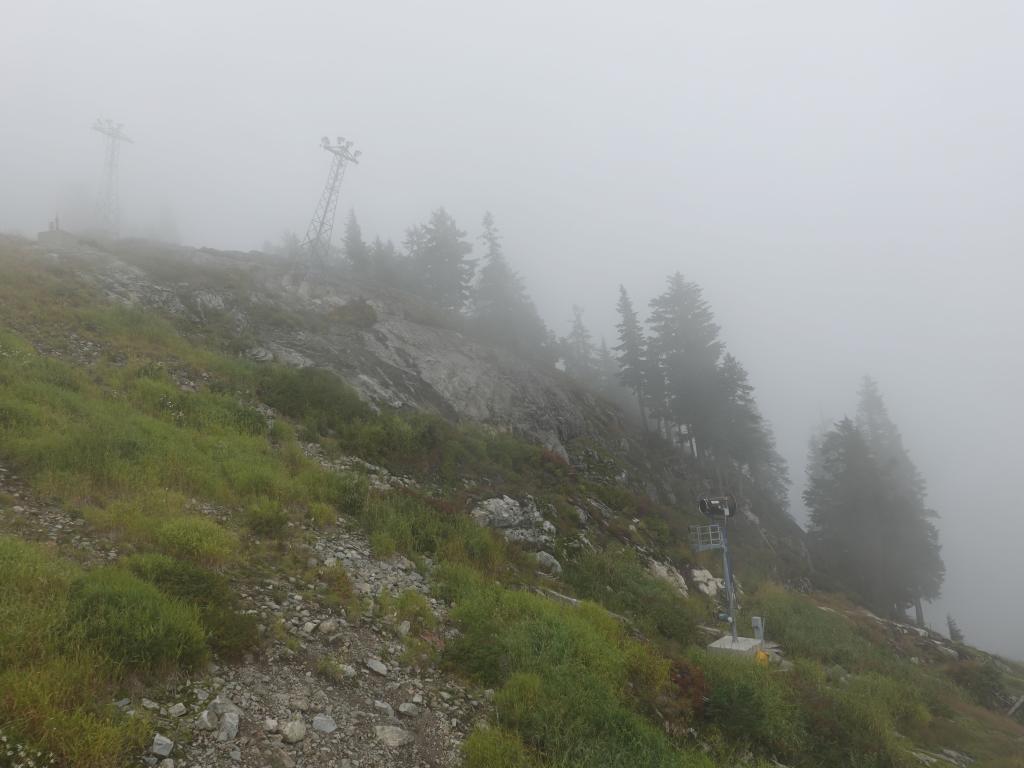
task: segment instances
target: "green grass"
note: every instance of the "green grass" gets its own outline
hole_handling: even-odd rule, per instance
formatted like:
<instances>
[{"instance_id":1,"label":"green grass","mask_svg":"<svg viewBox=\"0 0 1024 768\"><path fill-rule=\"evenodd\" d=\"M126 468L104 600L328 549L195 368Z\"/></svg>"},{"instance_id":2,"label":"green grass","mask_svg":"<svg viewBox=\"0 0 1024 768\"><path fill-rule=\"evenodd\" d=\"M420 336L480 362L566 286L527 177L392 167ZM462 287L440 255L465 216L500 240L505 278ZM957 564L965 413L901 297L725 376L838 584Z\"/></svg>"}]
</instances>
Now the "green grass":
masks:
<instances>
[{"instance_id":1,"label":"green grass","mask_svg":"<svg viewBox=\"0 0 1024 768\"><path fill-rule=\"evenodd\" d=\"M110 706L121 672L91 640L92 623L83 625L76 622L78 604L71 596L84 577L76 566L55 556L47 548L0 536L0 671L0 722L9 741L54 754L61 763L111 768L125 764L130 755L138 753L149 730L144 720L127 719ZM161 626L182 616L175 606L165 616L160 609L168 608L167 602L155 597L156 617Z\"/></svg>"},{"instance_id":2,"label":"green grass","mask_svg":"<svg viewBox=\"0 0 1024 768\"><path fill-rule=\"evenodd\" d=\"M654 722L643 714L667 681L668 662L649 647L629 638L622 624L597 605L582 602L576 609L524 591L512 591L489 582L464 568L448 569L443 577L454 602L452 615L462 632L444 653L449 664L483 684L499 688L496 697L497 722L509 734L515 734L523 748L542 756L545 766L684 766L709 764L702 758L678 750ZM468 759L479 762L495 754L511 765L530 763L511 736L479 735L467 747Z\"/></svg>"},{"instance_id":3,"label":"green grass","mask_svg":"<svg viewBox=\"0 0 1024 768\"><path fill-rule=\"evenodd\" d=\"M452 563L464 563L490 574L508 573L523 558L501 538L491 531L480 526L465 514L431 503L419 496L400 492L390 492L371 497L359 517L370 538L375 553L382 558L398 551L413 559L426 556Z\"/></svg>"},{"instance_id":4,"label":"green grass","mask_svg":"<svg viewBox=\"0 0 1024 768\"><path fill-rule=\"evenodd\" d=\"M685 599L670 586L652 575L644 566L635 550L613 546L603 550L582 552L575 560L566 563L564 577L580 596L601 604L611 611L628 616L635 621L644 633L650 636L659 636L685 646L696 640L696 625L704 612L702 603L695 599Z\"/></svg>"},{"instance_id":5,"label":"green grass","mask_svg":"<svg viewBox=\"0 0 1024 768\"><path fill-rule=\"evenodd\" d=\"M765 621L767 638L781 644L791 656L816 660L826 665L836 664L850 671L861 671L890 669L897 665L896 657L868 639L854 622L833 610L825 610L808 598L785 590L773 584L765 584L754 593L744 611L743 623L749 627L749 615L761 615Z\"/></svg>"}]
</instances>

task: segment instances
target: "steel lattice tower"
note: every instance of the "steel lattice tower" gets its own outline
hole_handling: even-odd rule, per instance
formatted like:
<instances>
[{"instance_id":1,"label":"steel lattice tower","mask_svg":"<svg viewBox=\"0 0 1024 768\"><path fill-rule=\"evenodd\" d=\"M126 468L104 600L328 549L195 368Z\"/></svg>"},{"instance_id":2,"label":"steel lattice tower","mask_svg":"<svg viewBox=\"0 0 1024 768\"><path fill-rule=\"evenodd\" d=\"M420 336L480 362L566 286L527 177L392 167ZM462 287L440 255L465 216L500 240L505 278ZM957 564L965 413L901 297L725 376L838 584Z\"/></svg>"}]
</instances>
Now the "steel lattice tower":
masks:
<instances>
[{"instance_id":1,"label":"steel lattice tower","mask_svg":"<svg viewBox=\"0 0 1024 768\"><path fill-rule=\"evenodd\" d=\"M120 146L122 142L135 143L122 132L123 124L105 118L97 119L92 128L106 137L106 149L103 179L97 202L97 209L100 226L103 232L116 237L119 233L119 222L118 163Z\"/></svg>"},{"instance_id":2,"label":"steel lattice tower","mask_svg":"<svg viewBox=\"0 0 1024 768\"><path fill-rule=\"evenodd\" d=\"M336 143L332 144L328 137L323 137L321 142L322 148L332 154L332 162L327 181L314 215L307 230L305 245L307 249L310 268L321 268L329 257L335 214L341 185L348 163L358 163L360 151L351 152L353 143L342 137L337 137Z\"/></svg>"}]
</instances>

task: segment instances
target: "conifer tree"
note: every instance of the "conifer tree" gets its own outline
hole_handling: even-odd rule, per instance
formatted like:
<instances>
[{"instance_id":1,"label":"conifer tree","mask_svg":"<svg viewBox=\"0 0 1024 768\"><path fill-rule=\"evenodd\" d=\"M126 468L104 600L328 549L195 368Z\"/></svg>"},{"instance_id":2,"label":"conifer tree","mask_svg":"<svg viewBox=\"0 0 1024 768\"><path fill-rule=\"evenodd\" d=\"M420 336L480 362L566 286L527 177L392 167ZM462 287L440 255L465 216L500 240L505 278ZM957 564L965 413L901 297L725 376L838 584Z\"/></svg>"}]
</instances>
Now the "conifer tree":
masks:
<instances>
[{"instance_id":1,"label":"conifer tree","mask_svg":"<svg viewBox=\"0 0 1024 768\"><path fill-rule=\"evenodd\" d=\"M646 342L638 315L625 288L620 284L620 293L617 307L620 319L617 327L619 342L614 348L616 352L619 371L619 381L636 395L641 417L645 431L648 429L646 412L647 404L645 397L645 387L647 376Z\"/></svg>"},{"instance_id":2,"label":"conifer tree","mask_svg":"<svg viewBox=\"0 0 1024 768\"><path fill-rule=\"evenodd\" d=\"M473 314L476 330L483 335L535 358L548 359L548 331L527 293L521 277L513 270L504 254L500 235L491 212L486 212L483 221L483 232L479 238L485 247L484 262L473 296Z\"/></svg>"},{"instance_id":3,"label":"conifer tree","mask_svg":"<svg viewBox=\"0 0 1024 768\"><path fill-rule=\"evenodd\" d=\"M590 333L583 321L583 309L575 304L572 308L573 319L569 334L562 340L563 356L565 361L566 371L583 383L587 383L594 372L594 351Z\"/></svg>"},{"instance_id":4,"label":"conifer tree","mask_svg":"<svg viewBox=\"0 0 1024 768\"><path fill-rule=\"evenodd\" d=\"M413 259L422 292L439 307L450 312L462 312L469 295L469 289L475 268L475 260L468 259L473 247L465 239L466 233L458 228L453 218L442 207L432 214L429 223L408 229L405 243L408 255Z\"/></svg>"},{"instance_id":5,"label":"conifer tree","mask_svg":"<svg viewBox=\"0 0 1024 768\"><path fill-rule=\"evenodd\" d=\"M961 644L965 642L965 639L962 631L955 620L951 615L947 614L947 618L948 636L952 642Z\"/></svg>"},{"instance_id":6,"label":"conifer tree","mask_svg":"<svg viewBox=\"0 0 1024 768\"><path fill-rule=\"evenodd\" d=\"M857 423L846 418L822 437L808 465L808 485L804 495L811 517L810 538L821 566L842 586L850 590L874 610L901 618L908 607L915 606L919 623L924 620L920 602L938 597L944 574L936 528L930 521L936 514L925 506L924 482L902 444L898 429L889 417L875 383L868 379L862 388Z\"/></svg>"},{"instance_id":7,"label":"conifer tree","mask_svg":"<svg viewBox=\"0 0 1024 768\"><path fill-rule=\"evenodd\" d=\"M350 210L347 218L343 242L343 250L355 270L363 273L368 269L370 262L369 250L362 237L361 229L355 214L354 210Z\"/></svg>"},{"instance_id":8,"label":"conifer tree","mask_svg":"<svg viewBox=\"0 0 1024 768\"><path fill-rule=\"evenodd\" d=\"M718 364L723 348L718 338L718 327L698 285L687 281L678 272L669 277L666 291L651 301L651 315L648 322L651 328L650 350L664 384L664 415L677 425L685 426L694 453L699 457L703 451L703 441L708 437L711 428L708 422L713 408L718 382Z\"/></svg>"}]
</instances>

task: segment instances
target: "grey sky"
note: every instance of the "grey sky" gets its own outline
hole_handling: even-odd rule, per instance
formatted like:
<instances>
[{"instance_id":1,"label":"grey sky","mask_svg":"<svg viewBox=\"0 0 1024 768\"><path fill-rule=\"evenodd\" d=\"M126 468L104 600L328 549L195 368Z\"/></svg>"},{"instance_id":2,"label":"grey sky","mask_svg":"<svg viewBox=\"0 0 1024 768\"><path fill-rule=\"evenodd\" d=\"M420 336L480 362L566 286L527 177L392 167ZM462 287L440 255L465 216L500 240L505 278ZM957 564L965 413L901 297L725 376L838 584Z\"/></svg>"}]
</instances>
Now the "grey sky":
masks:
<instances>
[{"instance_id":1,"label":"grey sky","mask_svg":"<svg viewBox=\"0 0 1024 768\"><path fill-rule=\"evenodd\" d=\"M940 627L950 610L974 642L1024 658L1022 524L1017 513L1017 445L1024 429L1020 392L1022 316L1016 297L1021 280L1024 56L1024 5L1011 2L514 2L55 2L5 3L0 34L0 230L36 231L59 209L68 217L91 199L101 164L101 138L88 129L98 115L121 120L136 143L122 152L124 230L147 235L172 216L184 242L247 250L307 224L328 167L318 137L343 133L365 152L346 180L341 207L355 207L365 232L401 240L403 229L443 203L473 235L485 208L494 212L510 253L549 322L563 331L573 302L582 305L595 332L611 335L618 282L645 303L676 268L703 285L730 347L747 366L797 481L796 508L807 435L819 421L851 413L860 376L874 374L929 485L940 522L948 571L944 599L927 614Z\"/></svg>"}]
</instances>

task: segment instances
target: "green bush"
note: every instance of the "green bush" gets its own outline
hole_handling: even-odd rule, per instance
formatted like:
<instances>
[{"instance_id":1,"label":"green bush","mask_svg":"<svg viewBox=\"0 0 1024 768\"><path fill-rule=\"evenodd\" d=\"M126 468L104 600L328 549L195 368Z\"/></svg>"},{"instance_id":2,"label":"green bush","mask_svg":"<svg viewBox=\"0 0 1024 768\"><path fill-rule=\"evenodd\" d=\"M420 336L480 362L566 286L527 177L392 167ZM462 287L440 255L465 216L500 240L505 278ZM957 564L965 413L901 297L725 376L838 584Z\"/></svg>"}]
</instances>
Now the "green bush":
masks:
<instances>
[{"instance_id":1,"label":"green bush","mask_svg":"<svg viewBox=\"0 0 1024 768\"><path fill-rule=\"evenodd\" d=\"M250 506L246 515L246 523L249 529L256 535L274 538L282 536L289 521L289 516L278 501L267 498L262 498Z\"/></svg>"},{"instance_id":2,"label":"green bush","mask_svg":"<svg viewBox=\"0 0 1024 768\"><path fill-rule=\"evenodd\" d=\"M72 584L68 613L71 637L80 637L116 663L128 669L147 672L163 671L177 667L195 668L207 657L206 640L197 609L162 593L159 589L121 568L101 568L88 573Z\"/></svg>"},{"instance_id":3,"label":"green bush","mask_svg":"<svg viewBox=\"0 0 1024 768\"><path fill-rule=\"evenodd\" d=\"M201 563L213 564L226 562L236 556L239 544L236 536L212 520L196 515L189 515L175 518L156 524L154 538L157 547L167 554Z\"/></svg>"},{"instance_id":4,"label":"green bush","mask_svg":"<svg viewBox=\"0 0 1024 768\"><path fill-rule=\"evenodd\" d=\"M353 421L370 415L370 410L354 390L332 372L316 368L292 368L276 365L259 369L256 390L262 400L285 415L305 424L319 436L342 430Z\"/></svg>"},{"instance_id":5,"label":"green bush","mask_svg":"<svg viewBox=\"0 0 1024 768\"><path fill-rule=\"evenodd\" d=\"M710 765L705 759L678 752L658 726L641 714L667 680L667 663L645 646L628 638L621 624L600 607L585 602L573 608L527 592L511 591L483 580L466 569L446 567L440 575L455 603L451 614L462 632L446 651L447 660L485 685L501 686L495 700L497 716L503 727L515 733L527 749L536 751L541 762L556 765L593 766L661 766ZM509 751L507 739L497 746L486 741L476 747ZM519 759L513 747L511 759Z\"/></svg>"},{"instance_id":6,"label":"green bush","mask_svg":"<svg viewBox=\"0 0 1024 768\"><path fill-rule=\"evenodd\" d=\"M211 648L219 657L229 660L237 659L258 643L257 617L239 612L237 597L224 577L190 563L164 556L151 554L131 556L122 561L122 565L140 578L155 585L165 594L196 606Z\"/></svg>"},{"instance_id":7,"label":"green bush","mask_svg":"<svg viewBox=\"0 0 1024 768\"><path fill-rule=\"evenodd\" d=\"M598 602L614 612L626 615L637 621L645 632L658 634L686 645L695 639L697 622L703 607L697 600L686 600L670 586L651 574L644 566L635 550L624 547L613 547L609 549L582 553L577 559L566 564L563 577L581 597Z\"/></svg>"},{"instance_id":8,"label":"green bush","mask_svg":"<svg viewBox=\"0 0 1024 768\"><path fill-rule=\"evenodd\" d=\"M433 506L417 496L404 493L389 493L370 498L360 518L370 537L371 543L377 556L386 556L394 552L400 552L412 558L425 555L456 563L468 563L485 572L496 573L510 561L511 552L507 543L489 530L478 525L465 514Z\"/></svg>"},{"instance_id":9,"label":"green bush","mask_svg":"<svg viewBox=\"0 0 1024 768\"><path fill-rule=\"evenodd\" d=\"M803 753L793 757L806 759L806 755L813 755L819 765L855 768L908 768L920 764L907 751L898 734L897 728L912 730L922 727L929 717L915 688L877 675L853 676L842 685L830 684L822 668L813 662L798 662L790 681L804 722L806 741Z\"/></svg>"},{"instance_id":10,"label":"green bush","mask_svg":"<svg viewBox=\"0 0 1024 768\"><path fill-rule=\"evenodd\" d=\"M517 735L501 728L491 727L480 727L473 731L463 745L464 768L533 768L538 765L531 756Z\"/></svg>"},{"instance_id":11,"label":"green bush","mask_svg":"<svg viewBox=\"0 0 1024 768\"><path fill-rule=\"evenodd\" d=\"M893 665L895 659L861 635L850 620L832 611L819 608L811 599L787 591L775 585L765 584L754 594L744 615L761 615L765 619L768 638L782 644L789 656L814 659L826 665L837 664L848 670L880 669Z\"/></svg>"},{"instance_id":12,"label":"green bush","mask_svg":"<svg viewBox=\"0 0 1024 768\"><path fill-rule=\"evenodd\" d=\"M798 708L782 672L755 663L752 659L696 651L691 654L691 661L702 670L710 691L704 710L706 721L734 742L747 743L780 756L799 755L806 736Z\"/></svg>"}]
</instances>

